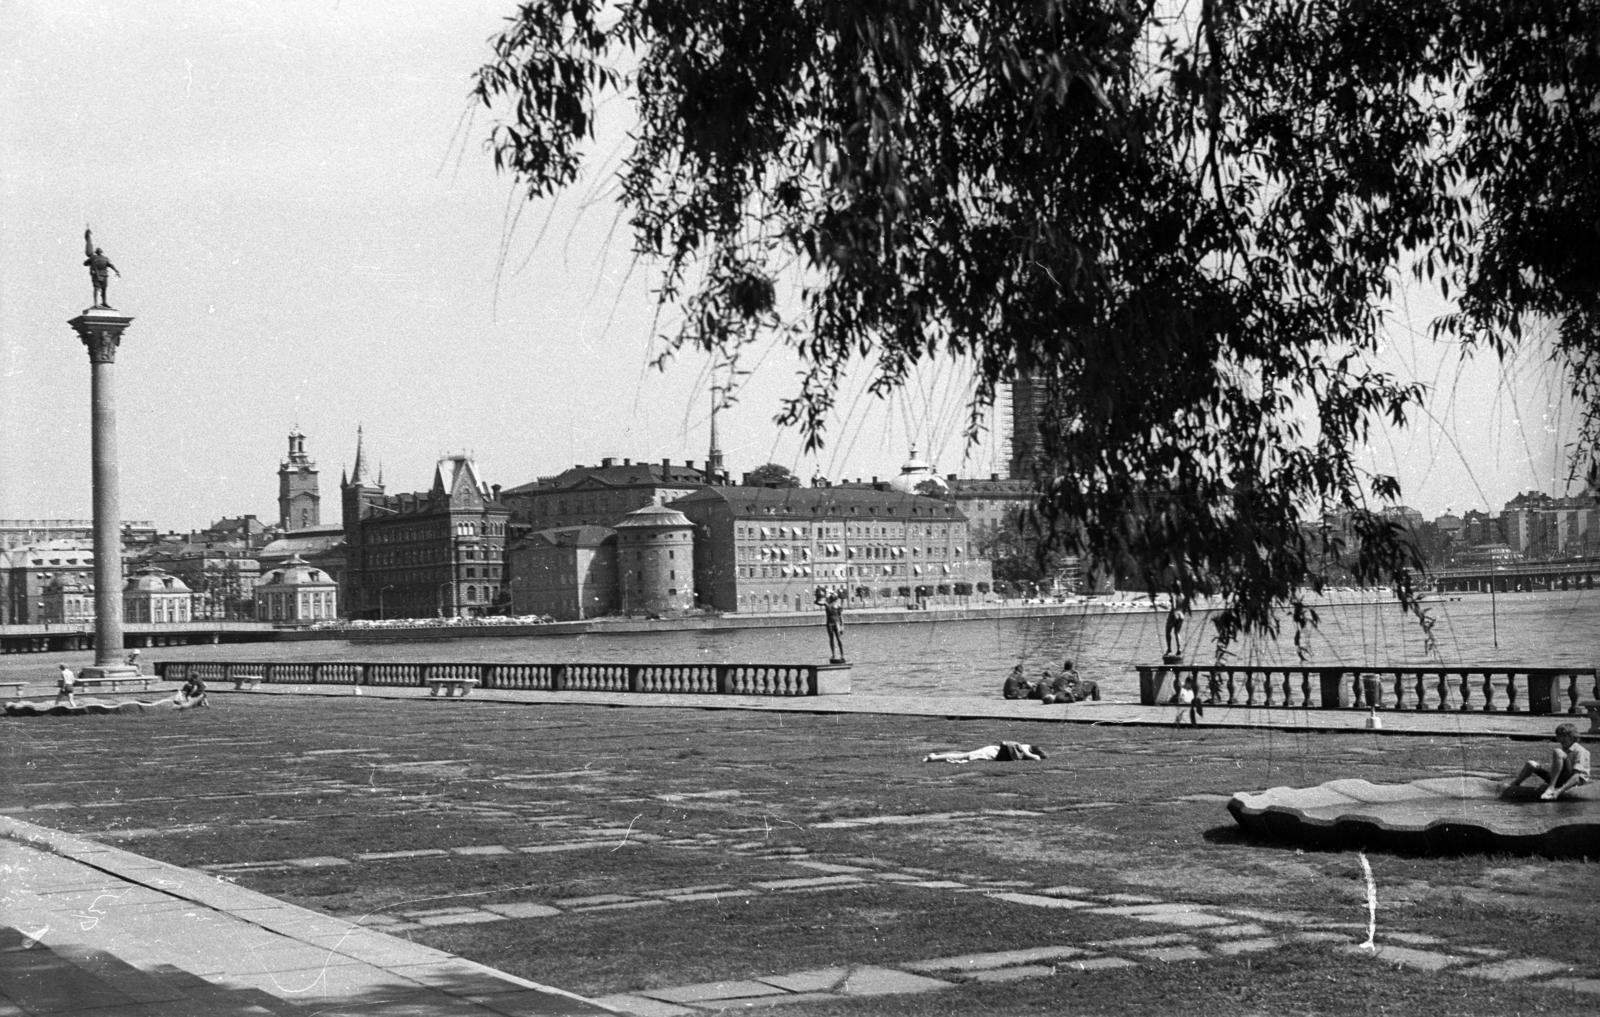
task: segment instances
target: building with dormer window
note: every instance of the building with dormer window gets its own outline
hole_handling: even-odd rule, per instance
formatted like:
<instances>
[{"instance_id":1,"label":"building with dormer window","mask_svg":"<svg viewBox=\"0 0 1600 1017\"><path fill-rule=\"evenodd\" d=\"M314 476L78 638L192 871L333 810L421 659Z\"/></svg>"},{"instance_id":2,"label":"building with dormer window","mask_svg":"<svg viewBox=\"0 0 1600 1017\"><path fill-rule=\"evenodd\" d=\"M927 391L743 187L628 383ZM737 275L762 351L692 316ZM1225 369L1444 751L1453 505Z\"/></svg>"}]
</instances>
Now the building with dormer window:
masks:
<instances>
[{"instance_id":1,"label":"building with dormer window","mask_svg":"<svg viewBox=\"0 0 1600 1017\"><path fill-rule=\"evenodd\" d=\"M878 488L806 488L719 487L703 490L670 504L694 524L695 586L700 604L720 610L747 613L818 610L815 596L820 589L843 589L851 607L882 607L969 603L990 593L992 580L989 563L972 554L966 517L953 503L920 495Z\"/></svg>"},{"instance_id":2,"label":"building with dormer window","mask_svg":"<svg viewBox=\"0 0 1600 1017\"><path fill-rule=\"evenodd\" d=\"M473 460L464 455L447 456L438 462L430 491L388 495L380 482L368 483L359 438L354 470L342 481L345 551L340 597L348 618L466 617L503 612L510 603L504 572L506 539L510 511L498 498L498 490L480 482Z\"/></svg>"}]
</instances>

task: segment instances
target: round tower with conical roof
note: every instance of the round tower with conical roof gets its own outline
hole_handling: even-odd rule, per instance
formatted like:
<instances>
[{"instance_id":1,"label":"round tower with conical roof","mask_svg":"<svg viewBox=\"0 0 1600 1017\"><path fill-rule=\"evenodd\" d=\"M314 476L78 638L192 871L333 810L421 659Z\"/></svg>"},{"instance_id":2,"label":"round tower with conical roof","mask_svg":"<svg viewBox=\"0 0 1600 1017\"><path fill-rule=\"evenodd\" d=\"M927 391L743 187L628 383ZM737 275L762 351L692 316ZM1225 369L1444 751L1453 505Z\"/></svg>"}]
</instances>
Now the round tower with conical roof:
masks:
<instances>
[{"instance_id":1,"label":"round tower with conical roof","mask_svg":"<svg viewBox=\"0 0 1600 1017\"><path fill-rule=\"evenodd\" d=\"M617 522L617 564L623 613L654 615L680 614L693 608L694 524L678 510L658 504L638 509Z\"/></svg>"}]
</instances>

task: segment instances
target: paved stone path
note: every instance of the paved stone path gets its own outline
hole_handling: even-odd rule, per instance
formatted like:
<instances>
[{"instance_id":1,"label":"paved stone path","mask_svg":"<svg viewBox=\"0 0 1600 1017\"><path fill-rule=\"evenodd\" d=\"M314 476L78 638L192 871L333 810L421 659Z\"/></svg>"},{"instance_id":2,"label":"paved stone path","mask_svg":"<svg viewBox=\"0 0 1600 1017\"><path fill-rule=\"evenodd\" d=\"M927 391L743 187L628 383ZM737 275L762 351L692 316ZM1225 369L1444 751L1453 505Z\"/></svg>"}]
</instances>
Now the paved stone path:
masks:
<instances>
[{"instance_id":1,"label":"paved stone path","mask_svg":"<svg viewBox=\"0 0 1600 1017\"><path fill-rule=\"evenodd\" d=\"M95 1017L229 1017L233 1015L434 1017L596 1015L607 1011L582 998L356 924L288 904L201 873L5 817L0 821L0 1017L40 1014L91 1015Z\"/></svg>"},{"instance_id":2,"label":"paved stone path","mask_svg":"<svg viewBox=\"0 0 1600 1017\"><path fill-rule=\"evenodd\" d=\"M751 884L759 888L787 891L842 889L876 879L911 887L980 893L1012 904L1119 918L1130 922L1133 935L997 952L935 957L886 966L845 965L737 980L685 985L600 997L597 1002L637 1017L682 1017L711 1010L744 1009L848 997L935 992L963 982L1000 982L1186 961L1197 962L1272 951L1291 943L1306 943L1366 956L1383 965L1497 981L1526 980L1572 994L1600 995L1600 976L1548 958L1510 956L1507 951L1480 947L1452 948L1443 937L1379 930L1372 947L1365 945L1366 928L1356 923L1324 922L1302 913L1172 902L1142 895L1090 893L1079 887L1059 886L1003 890L928 877L927 869L908 874L863 857L854 865L799 861L793 864L833 875ZM1580 1011L1595 1004L1582 997L1572 1005ZM753 890L729 888L729 893L747 893Z\"/></svg>"}]
</instances>

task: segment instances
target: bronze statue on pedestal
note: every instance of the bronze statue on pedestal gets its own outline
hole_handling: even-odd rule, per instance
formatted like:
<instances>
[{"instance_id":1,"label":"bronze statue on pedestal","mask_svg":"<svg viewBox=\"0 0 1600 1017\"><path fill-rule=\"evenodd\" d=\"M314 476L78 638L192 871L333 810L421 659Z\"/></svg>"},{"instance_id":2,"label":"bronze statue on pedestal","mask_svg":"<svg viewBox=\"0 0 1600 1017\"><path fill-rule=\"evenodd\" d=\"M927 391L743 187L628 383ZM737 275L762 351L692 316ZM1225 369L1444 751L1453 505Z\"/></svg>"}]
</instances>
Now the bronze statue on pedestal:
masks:
<instances>
[{"instance_id":1,"label":"bronze statue on pedestal","mask_svg":"<svg viewBox=\"0 0 1600 1017\"><path fill-rule=\"evenodd\" d=\"M102 249L94 246L90 229L86 225L85 236L85 247L86 259L83 264L89 268L95 301L93 308L110 308L107 298L108 271L117 273L120 279L120 272L104 254Z\"/></svg>"}]
</instances>

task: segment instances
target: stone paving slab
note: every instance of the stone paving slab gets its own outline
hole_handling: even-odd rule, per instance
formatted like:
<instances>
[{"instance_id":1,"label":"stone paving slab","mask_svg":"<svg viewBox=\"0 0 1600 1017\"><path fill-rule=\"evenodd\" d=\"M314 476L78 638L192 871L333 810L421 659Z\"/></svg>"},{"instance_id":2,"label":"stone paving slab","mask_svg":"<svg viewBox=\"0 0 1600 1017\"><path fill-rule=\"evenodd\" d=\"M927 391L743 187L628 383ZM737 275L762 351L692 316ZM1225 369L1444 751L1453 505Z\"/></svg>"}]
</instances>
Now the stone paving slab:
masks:
<instances>
[{"instance_id":1,"label":"stone paving slab","mask_svg":"<svg viewBox=\"0 0 1600 1017\"><path fill-rule=\"evenodd\" d=\"M672 1003L700 1003L714 1000L737 999L785 994L785 990L776 986L753 980L734 980L705 983L699 983L656 990L637 990L636 994Z\"/></svg>"},{"instance_id":2,"label":"stone paving slab","mask_svg":"<svg viewBox=\"0 0 1600 1017\"><path fill-rule=\"evenodd\" d=\"M1005 951L966 954L927 960L901 965L908 970L922 972L957 971L972 971L985 970L1038 961L1063 959L1082 955L1088 952L1081 947L1067 946L1045 946Z\"/></svg>"},{"instance_id":3,"label":"stone paving slab","mask_svg":"<svg viewBox=\"0 0 1600 1017\"><path fill-rule=\"evenodd\" d=\"M974 981L990 983L1014 981L1032 978L1053 976L1056 972L1056 968L1036 965L1023 965L1025 966L979 971L973 974Z\"/></svg>"},{"instance_id":4,"label":"stone paving slab","mask_svg":"<svg viewBox=\"0 0 1600 1017\"><path fill-rule=\"evenodd\" d=\"M525 919L541 917L547 917L562 914L557 908L541 904L529 902L518 903L486 905L485 910L513 919Z\"/></svg>"},{"instance_id":5,"label":"stone paving slab","mask_svg":"<svg viewBox=\"0 0 1600 1017\"><path fill-rule=\"evenodd\" d=\"M759 1008L767 1008L812 1002L822 1002L839 1000L845 998L834 994L819 993L799 993L741 999L713 1000L700 1004L701 1008L716 1011L741 1011Z\"/></svg>"},{"instance_id":6,"label":"stone paving slab","mask_svg":"<svg viewBox=\"0 0 1600 1017\"><path fill-rule=\"evenodd\" d=\"M1135 961L1120 957L1094 957L1080 960L1076 959L1070 960L1059 966L1062 970L1085 971L1116 969L1137 966Z\"/></svg>"},{"instance_id":7,"label":"stone paving slab","mask_svg":"<svg viewBox=\"0 0 1600 1017\"><path fill-rule=\"evenodd\" d=\"M986 895L994 899L1020 904L1053 909L1066 909L1089 908L1093 906L1092 902L1079 901L1068 898L1036 894L1007 891L1005 892L987 892Z\"/></svg>"},{"instance_id":8,"label":"stone paving slab","mask_svg":"<svg viewBox=\"0 0 1600 1017\"><path fill-rule=\"evenodd\" d=\"M1466 962L1464 958L1438 952L1390 945L1378 945L1374 950L1359 944L1353 944L1345 947L1345 952L1372 956L1376 960L1393 965L1420 970L1434 972Z\"/></svg>"},{"instance_id":9,"label":"stone paving slab","mask_svg":"<svg viewBox=\"0 0 1600 1017\"><path fill-rule=\"evenodd\" d=\"M860 966L853 969L839 990L846 995L863 996L921 993L949 987L951 983L937 979L881 967Z\"/></svg>"},{"instance_id":10,"label":"stone paving slab","mask_svg":"<svg viewBox=\"0 0 1600 1017\"><path fill-rule=\"evenodd\" d=\"M1156 961L1167 963L1185 961L1198 961L1208 959L1208 954L1203 950L1197 947L1189 945L1179 945L1177 946L1161 947L1140 951L1140 955Z\"/></svg>"},{"instance_id":11,"label":"stone paving slab","mask_svg":"<svg viewBox=\"0 0 1600 1017\"><path fill-rule=\"evenodd\" d=\"M0 992L13 999L24 994L24 1012L171 1017L288 1013L273 1007L312 1004L343 1013L362 1012L365 1003L381 1000L384 1017L465 1017L509 1012L496 1003L514 1004L517 1015L601 1014L607 1011L587 1000L429 948L275 900L209 876L6 817L0 817L0 866L7 872L5 921L23 926L40 949L0 950ZM33 884L49 890L71 887L73 892L31 893ZM102 957L79 966L72 958ZM186 990L177 975L193 980ZM274 1004L256 1007L250 998Z\"/></svg>"},{"instance_id":12,"label":"stone paving slab","mask_svg":"<svg viewBox=\"0 0 1600 1017\"><path fill-rule=\"evenodd\" d=\"M1283 944L1279 940L1268 937L1228 941L1220 944L1216 947L1219 953L1228 956L1233 956L1246 953L1262 952L1279 948Z\"/></svg>"},{"instance_id":13,"label":"stone paving slab","mask_svg":"<svg viewBox=\"0 0 1600 1017\"><path fill-rule=\"evenodd\" d=\"M1499 981L1503 981L1570 972L1573 968L1573 964L1542 958L1517 958L1459 970L1459 974L1471 977Z\"/></svg>"},{"instance_id":14,"label":"stone paving slab","mask_svg":"<svg viewBox=\"0 0 1600 1017\"><path fill-rule=\"evenodd\" d=\"M632 1014L638 1017L679 1017L704 1012L694 1008L666 1002L634 994L615 994L594 998L596 1003L624 1013Z\"/></svg>"},{"instance_id":15,"label":"stone paving slab","mask_svg":"<svg viewBox=\"0 0 1600 1017\"><path fill-rule=\"evenodd\" d=\"M764 976L759 980L795 993L825 992L832 989L849 974L849 968L840 966L791 973L786 975Z\"/></svg>"}]
</instances>

